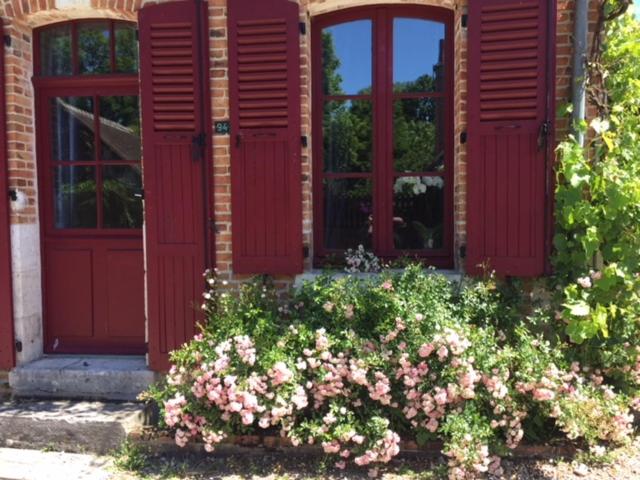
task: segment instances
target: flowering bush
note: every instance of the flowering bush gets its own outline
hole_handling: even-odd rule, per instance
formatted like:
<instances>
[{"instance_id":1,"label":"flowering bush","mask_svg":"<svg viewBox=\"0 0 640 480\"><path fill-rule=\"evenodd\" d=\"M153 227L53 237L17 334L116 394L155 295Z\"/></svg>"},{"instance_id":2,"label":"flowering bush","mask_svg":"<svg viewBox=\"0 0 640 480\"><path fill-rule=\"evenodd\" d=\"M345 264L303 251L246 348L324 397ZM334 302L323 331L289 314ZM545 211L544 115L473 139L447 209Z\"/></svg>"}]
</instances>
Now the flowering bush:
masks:
<instances>
[{"instance_id":1,"label":"flowering bush","mask_svg":"<svg viewBox=\"0 0 640 480\"><path fill-rule=\"evenodd\" d=\"M400 273L382 272L379 276L364 278L350 276L338 279L322 276L294 291L286 302L278 302L267 280L258 279L233 294L223 291L214 272L207 273L208 288L203 307L210 319L198 336L171 356L174 364L164 382L149 393L160 404L166 426L174 432L176 444L183 445L193 439L201 439L209 451L230 435L262 431L277 432L295 444L315 444L334 457L336 468L344 468L349 462L369 468L372 475L399 452L401 438L425 442L442 439L451 479L474 478L484 473L501 474L500 458L527 437L538 438L555 429L600 449L603 444L625 442L632 431L629 407L631 400L609 383L606 374L583 370L582 365L569 363L565 345L548 343L524 325L516 303L490 283L452 284L444 277L412 265ZM509 330L502 327L505 318L511 318Z\"/></svg>"}]
</instances>

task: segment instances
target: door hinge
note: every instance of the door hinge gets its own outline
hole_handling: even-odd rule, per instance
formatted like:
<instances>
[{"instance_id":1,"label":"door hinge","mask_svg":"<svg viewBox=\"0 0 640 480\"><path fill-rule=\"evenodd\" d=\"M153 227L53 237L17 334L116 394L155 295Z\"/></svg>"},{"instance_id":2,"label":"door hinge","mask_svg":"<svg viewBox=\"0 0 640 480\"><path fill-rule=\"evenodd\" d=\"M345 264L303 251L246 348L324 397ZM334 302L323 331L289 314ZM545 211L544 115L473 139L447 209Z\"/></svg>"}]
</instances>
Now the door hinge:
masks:
<instances>
[{"instance_id":1,"label":"door hinge","mask_svg":"<svg viewBox=\"0 0 640 480\"><path fill-rule=\"evenodd\" d=\"M305 22L300 22L299 24L300 34L305 35L306 35L307 31L306 24Z\"/></svg>"},{"instance_id":2,"label":"door hinge","mask_svg":"<svg viewBox=\"0 0 640 480\"><path fill-rule=\"evenodd\" d=\"M537 144L538 150L542 150L546 146L548 137L550 133L551 127L551 122L545 120L540 127L538 135Z\"/></svg>"},{"instance_id":3,"label":"door hinge","mask_svg":"<svg viewBox=\"0 0 640 480\"><path fill-rule=\"evenodd\" d=\"M192 142L192 160L197 161L202 160L204 148L206 144L206 137L204 131L193 137Z\"/></svg>"}]
</instances>

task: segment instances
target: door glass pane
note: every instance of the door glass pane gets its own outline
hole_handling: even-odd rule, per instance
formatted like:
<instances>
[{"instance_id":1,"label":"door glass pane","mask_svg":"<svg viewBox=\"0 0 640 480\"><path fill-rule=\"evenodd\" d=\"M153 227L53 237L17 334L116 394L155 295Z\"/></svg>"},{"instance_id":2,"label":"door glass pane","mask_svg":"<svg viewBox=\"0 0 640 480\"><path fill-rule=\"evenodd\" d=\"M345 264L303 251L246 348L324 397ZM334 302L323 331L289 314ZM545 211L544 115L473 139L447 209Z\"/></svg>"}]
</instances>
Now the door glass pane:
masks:
<instances>
[{"instance_id":1,"label":"door glass pane","mask_svg":"<svg viewBox=\"0 0 640 480\"><path fill-rule=\"evenodd\" d=\"M396 249L402 250L417 249L421 250L443 248L444 194L444 178L436 176L410 177L398 177L394 184L393 221L394 243Z\"/></svg>"},{"instance_id":2,"label":"door glass pane","mask_svg":"<svg viewBox=\"0 0 640 480\"><path fill-rule=\"evenodd\" d=\"M135 26L121 23L115 23L115 63L116 72L121 73L136 73L138 70L138 44Z\"/></svg>"},{"instance_id":3,"label":"door glass pane","mask_svg":"<svg viewBox=\"0 0 640 480\"><path fill-rule=\"evenodd\" d=\"M40 62L41 74L46 76L63 75L72 75L71 30L71 24L66 24L58 26L51 27L41 31L39 35L40 47Z\"/></svg>"},{"instance_id":4,"label":"door glass pane","mask_svg":"<svg viewBox=\"0 0 640 480\"><path fill-rule=\"evenodd\" d=\"M445 75L444 64L445 29L444 24L432 21L406 18L395 18L393 28L393 62L394 92L420 92L443 91Z\"/></svg>"},{"instance_id":5,"label":"door glass pane","mask_svg":"<svg viewBox=\"0 0 640 480\"><path fill-rule=\"evenodd\" d=\"M326 248L344 250L362 245L366 248L371 248L371 242L373 215L372 202L372 182L367 179L325 179L324 184L324 244Z\"/></svg>"},{"instance_id":6,"label":"door glass pane","mask_svg":"<svg viewBox=\"0 0 640 480\"><path fill-rule=\"evenodd\" d=\"M372 26L370 20L359 20L333 26L322 30L322 38L323 89L325 94L335 95L344 94L370 94L372 82Z\"/></svg>"},{"instance_id":7,"label":"door glass pane","mask_svg":"<svg viewBox=\"0 0 640 480\"><path fill-rule=\"evenodd\" d=\"M53 160L70 161L93 161L95 151L93 101L93 97L53 97L51 101L52 156Z\"/></svg>"},{"instance_id":8,"label":"door glass pane","mask_svg":"<svg viewBox=\"0 0 640 480\"><path fill-rule=\"evenodd\" d=\"M81 74L101 74L110 73L110 30L108 22L92 22L78 24L79 70Z\"/></svg>"},{"instance_id":9,"label":"door glass pane","mask_svg":"<svg viewBox=\"0 0 640 480\"><path fill-rule=\"evenodd\" d=\"M53 172L54 178L54 196L55 228L59 229L80 228L93 228L97 227L96 214L96 193L95 168L87 166L62 166L54 168Z\"/></svg>"},{"instance_id":10,"label":"door glass pane","mask_svg":"<svg viewBox=\"0 0 640 480\"><path fill-rule=\"evenodd\" d=\"M103 222L105 228L117 228L134 229L142 227L142 199L134 195L141 192L142 186L140 166L119 166L103 166Z\"/></svg>"},{"instance_id":11,"label":"door glass pane","mask_svg":"<svg viewBox=\"0 0 640 480\"><path fill-rule=\"evenodd\" d=\"M444 112L441 99L423 98L421 99L402 99L394 102L393 136L394 140L394 167L397 172L428 172L441 171L445 168L444 157Z\"/></svg>"},{"instance_id":12,"label":"door glass pane","mask_svg":"<svg viewBox=\"0 0 640 480\"><path fill-rule=\"evenodd\" d=\"M140 160L140 121L138 96L108 96L110 97L99 97L101 158L105 160Z\"/></svg>"},{"instance_id":13,"label":"door glass pane","mask_svg":"<svg viewBox=\"0 0 640 480\"><path fill-rule=\"evenodd\" d=\"M324 167L325 172L370 172L372 167L372 101L330 101L325 103L323 121Z\"/></svg>"}]
</instances>

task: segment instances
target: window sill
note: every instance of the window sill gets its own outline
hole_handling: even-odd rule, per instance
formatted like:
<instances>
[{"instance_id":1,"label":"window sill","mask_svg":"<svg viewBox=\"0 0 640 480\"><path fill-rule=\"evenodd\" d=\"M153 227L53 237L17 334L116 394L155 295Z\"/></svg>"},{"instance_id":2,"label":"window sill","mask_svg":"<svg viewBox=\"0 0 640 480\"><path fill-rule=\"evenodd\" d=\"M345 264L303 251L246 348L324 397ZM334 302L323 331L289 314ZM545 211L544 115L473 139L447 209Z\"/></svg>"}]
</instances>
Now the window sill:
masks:
<instances>
[{"instance_id":1,"label":"window sill","mask_svg":"<svg viewBox=\"0 0 640 480\"><path fill-rule=\"evenodd\" d=\"M350 273L338 271L328 272L318 269L314 269L295 276L294 288L299 288L305 282L314 280L318 277L326 273L335 279L351 276L358 278L369 278L378 276L380 273L366 273L364 272ZM445 276L451 283L460 283L464 276L461 271L450 269L436 269L427 271L430 273ZM402 269L389 269L390 272L398 273L402 271Z\"/></svg>"}]
</instances>

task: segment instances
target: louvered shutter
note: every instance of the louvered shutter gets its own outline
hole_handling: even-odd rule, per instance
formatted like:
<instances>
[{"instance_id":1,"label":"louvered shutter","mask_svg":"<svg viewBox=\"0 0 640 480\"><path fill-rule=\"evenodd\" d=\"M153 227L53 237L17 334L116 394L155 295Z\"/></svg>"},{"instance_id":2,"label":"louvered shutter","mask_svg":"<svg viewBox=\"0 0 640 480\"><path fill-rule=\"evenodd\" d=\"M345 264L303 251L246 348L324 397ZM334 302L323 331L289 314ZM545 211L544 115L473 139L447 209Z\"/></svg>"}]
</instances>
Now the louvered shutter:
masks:
<instances>
[{"instance_id":1,"label":"louvered shutter","mask_svg":"<svg viewBox=\"0 0 640 480\"><path fill-rule=\"evenodd\" d=\"M14 367L15 363L12 287L11 255L9 221L10 213L8 191L8 167L7 163L5 93L4 81L0 86L0 370L8 370ZM4 80L4 48L0 54L0 78ZM3 27L0 21L0 38L3 34Z\"/></svg>"},{"instance_id":2,"label":"louvered shutter","mask_svg":"<svg viewBox=\"0 0 640 480\"><path fill-rule=\"evenodd\" d=\"M302 229L300 97L299 7L297 3L287 0L233 0L229 5L229 66L232 137L232 216L233 270L237 273L295 274L302 270Z\"/></svg>"},{"instance_id":3,"label":"louvered shutter","mask_svg":"<svg viewBox=\"0 0 640 480\"><path fill-rule=\"evenodd\" d=\"M549 148L544 135L550 93L547 81L547 28L548 2L544 0L473 0L469 7L469 46L468 97L469 119L468 171L467 272L480 274L485 267L501 275L536 276L544 273L545 229L545 164Z\"/></svg>"},{"instance_id":4,"label":"louvered shutter","mask_svg":"<svg viewBox=\"0 0 640 480\"><path fill-rule=\"evenodd\" d=\"M206 2L182 1L148 6L140 10L141 90L143 133L143 166L145 197L145 233L148 333L150 364L156 371L168 368L168 353L195 335L196 322L200 319L198 307L203 287L202 274L206 266L205 214L206 204L206 164L201 139L208 138L206 116L210 100L205 87L207 66L203 53L208 51Z\"/></svg>"}]
</instances>

